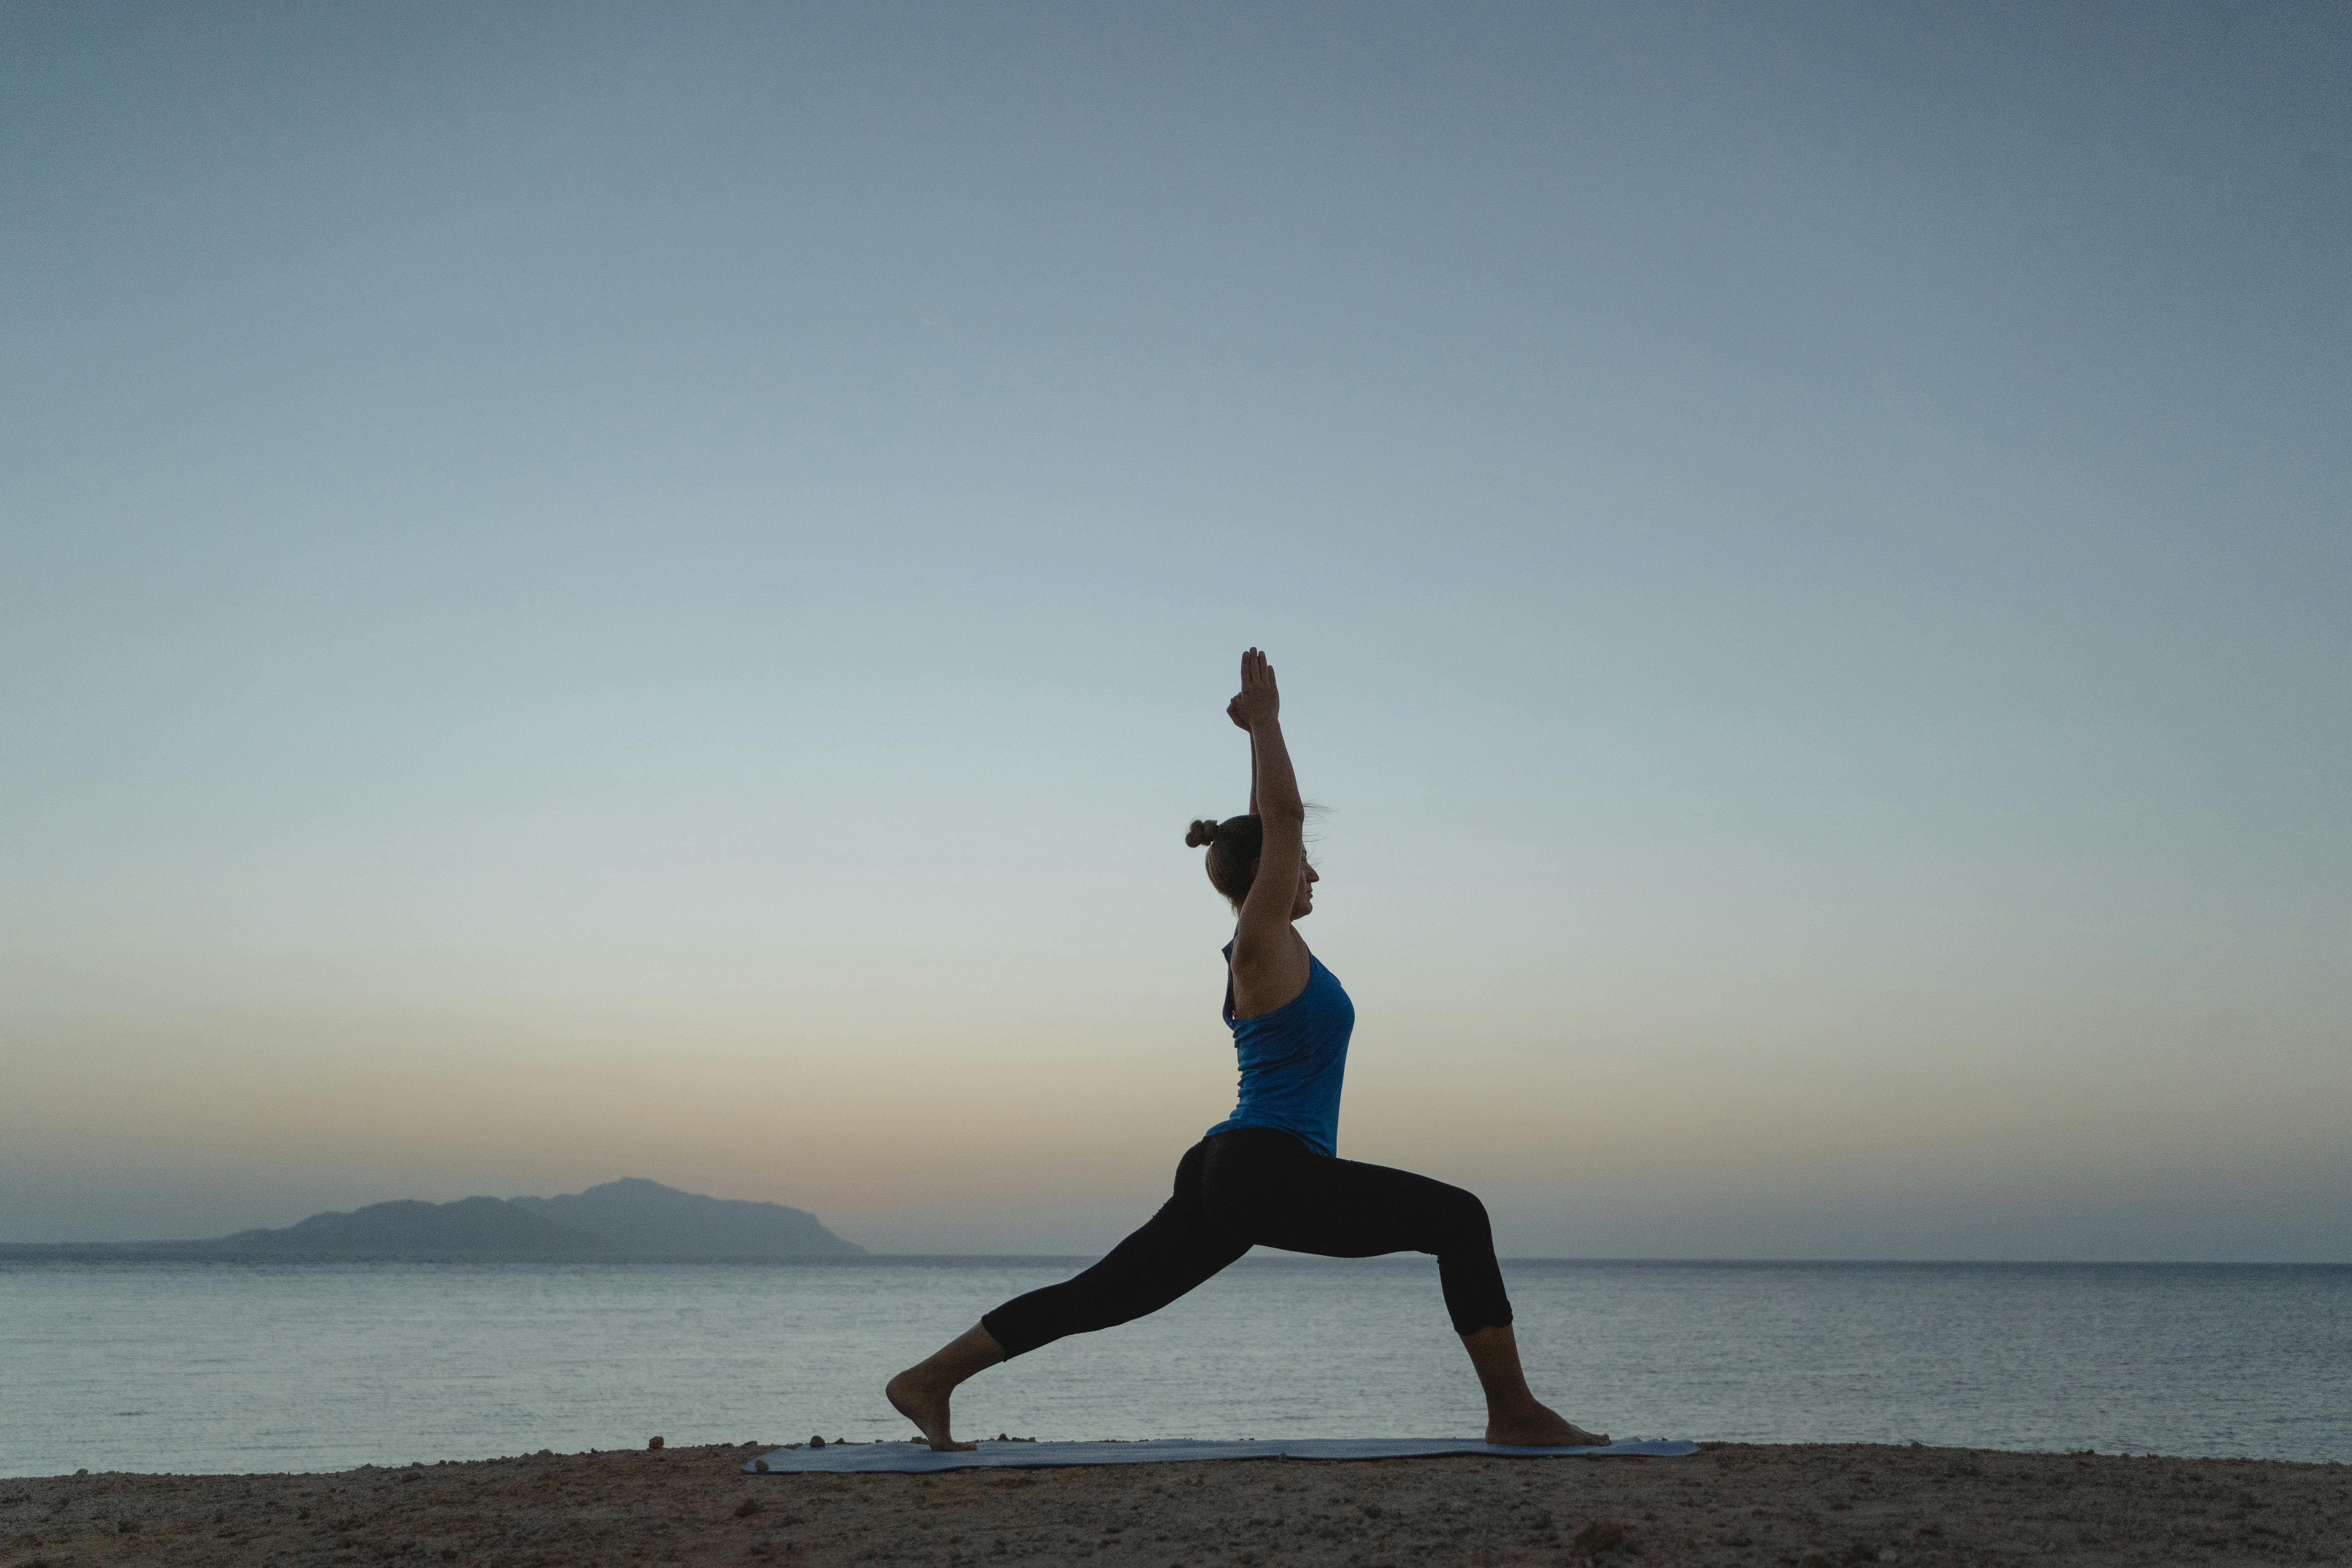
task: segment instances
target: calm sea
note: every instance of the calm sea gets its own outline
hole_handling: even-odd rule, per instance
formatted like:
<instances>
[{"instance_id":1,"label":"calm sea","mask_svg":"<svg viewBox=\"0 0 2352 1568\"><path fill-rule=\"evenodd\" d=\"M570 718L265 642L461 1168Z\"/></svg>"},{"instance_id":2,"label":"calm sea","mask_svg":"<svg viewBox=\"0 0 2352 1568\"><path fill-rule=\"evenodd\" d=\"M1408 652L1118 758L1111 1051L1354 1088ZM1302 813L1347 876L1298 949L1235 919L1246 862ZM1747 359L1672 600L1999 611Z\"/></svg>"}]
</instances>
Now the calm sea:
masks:
<instances>
[{"instance_id":1,"label":"calm sea","mask_svg":"<svg viewBox=\"0 0 2352 1568\"><path fill-rule=\"evenodd\" d=\"M1066 1276L1070 1263L1033 1259L906 1259L773 1266L0 1264L0 1476L111 1469L190 1472L295 1471L646 1444L906 1436L879 1395L883 1381L1007 1297ZM1532 1382L1564 1414L1614 1434L1776 1442L1857 1441L2352 1461L2352 1268L2263 1267L1612 1263L1537 1261L1506 1266ZM962 1433L1062 1438L1477 1434L1483 1409L1424 1258L1340 1262L1250 1258L1155 1318L1056 1345L980 1376L958 1396Z\"/></svg>"}]
</instances>

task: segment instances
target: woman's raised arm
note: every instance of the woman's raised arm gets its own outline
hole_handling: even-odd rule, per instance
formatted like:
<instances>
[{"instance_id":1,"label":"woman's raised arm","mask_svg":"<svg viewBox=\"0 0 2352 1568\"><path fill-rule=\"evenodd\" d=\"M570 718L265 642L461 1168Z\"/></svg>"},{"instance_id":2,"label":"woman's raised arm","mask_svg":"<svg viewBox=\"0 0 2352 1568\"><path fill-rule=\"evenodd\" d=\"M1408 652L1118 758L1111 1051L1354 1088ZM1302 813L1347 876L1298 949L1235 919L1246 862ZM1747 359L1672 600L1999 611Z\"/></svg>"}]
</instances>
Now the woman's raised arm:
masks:
<instances>
[{"instance_id":1,"label":"woman's raised arm","mask_svg":"<svg viewBox=\"0 0 2352 1568\"><path fill-rule=\"evenodd\" d=\"M1242 689L1229 706L1229 715L1251 734L1253 753L1253 809L1261 823L1262 848L1257 869L1241 910L1232 963L1236 1016L1254 1016L1283 1005L1304 990L1309 975L1307 953L1291 925L1303 868L1304 807L1279 721L1279 695L1273 668L1260 651L1251 647L1242 658Z\"/></svg>"}]
</instances>

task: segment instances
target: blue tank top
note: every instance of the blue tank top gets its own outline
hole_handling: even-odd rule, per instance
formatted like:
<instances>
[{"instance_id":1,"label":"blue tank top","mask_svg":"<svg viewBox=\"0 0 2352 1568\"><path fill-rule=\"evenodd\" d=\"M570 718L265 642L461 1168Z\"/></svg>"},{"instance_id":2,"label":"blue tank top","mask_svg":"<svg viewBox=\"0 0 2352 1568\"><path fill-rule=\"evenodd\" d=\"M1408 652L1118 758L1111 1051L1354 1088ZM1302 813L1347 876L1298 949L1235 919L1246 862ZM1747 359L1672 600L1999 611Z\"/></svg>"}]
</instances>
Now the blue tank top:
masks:
<instances>
[{"instance_id":1,"label":"blue tank top","mask_svg":"<svg viewBox=\"0 0 2352 1568\"><path fill-rule=\"evenodd\" d=\"M1233 1017L1230 979L1223 1015L1234 1037L1240 1069L1238 1102L1234 1114L1204 1133L1204 1137L1243 1128L1269 1128L1296 1134L1316 1153L1336 1156L1336 1131L1347 1054L1355 1015L1352 1004L1338 979L1311 954L1308 983L1299 994L1275 1011L1246 1019ZM1232 943L1223 949L1230 963Z\"/></svg>"}]
</instances>

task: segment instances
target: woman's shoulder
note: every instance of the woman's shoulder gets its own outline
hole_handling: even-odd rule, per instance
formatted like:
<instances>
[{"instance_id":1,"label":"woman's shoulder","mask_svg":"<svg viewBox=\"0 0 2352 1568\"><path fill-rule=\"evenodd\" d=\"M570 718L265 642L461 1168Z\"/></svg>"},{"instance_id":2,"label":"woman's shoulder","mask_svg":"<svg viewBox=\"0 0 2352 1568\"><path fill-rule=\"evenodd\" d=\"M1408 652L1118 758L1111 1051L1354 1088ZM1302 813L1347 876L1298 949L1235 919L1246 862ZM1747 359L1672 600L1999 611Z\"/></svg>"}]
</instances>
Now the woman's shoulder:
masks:
<instances>
[{"instance_id":1,"label":"woman's shoulder","mask_svg":"<svg viewBox=\"0 0 2352 1568\"><path fill-rule=\"evenodd\" d=\"M1310 993L1338 983L1294 930L1289 933L1293 944L1286 952L1255 954L1245 963L1235 954L1236 942L1229 942L1224 950L1228 966L1225 1017L1238 1023L1255 1023L1289 1011ZM1284 1000L1246 1014L1237 1012L1244 992L1252 1004L1268 1001L1267 991L1282 995Z\"/></svg>"}]
</instances>

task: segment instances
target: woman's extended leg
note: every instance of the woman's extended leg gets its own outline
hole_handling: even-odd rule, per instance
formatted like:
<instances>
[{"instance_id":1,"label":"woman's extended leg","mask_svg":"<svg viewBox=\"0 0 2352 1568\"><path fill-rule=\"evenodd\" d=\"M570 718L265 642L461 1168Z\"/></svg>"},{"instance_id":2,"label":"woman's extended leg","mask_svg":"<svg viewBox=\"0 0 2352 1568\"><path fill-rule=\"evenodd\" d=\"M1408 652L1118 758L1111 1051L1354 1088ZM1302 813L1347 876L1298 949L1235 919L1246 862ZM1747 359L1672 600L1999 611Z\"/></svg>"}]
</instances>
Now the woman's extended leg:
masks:
<instances>
[{"instance_id":1,"label":"woman's extended leg","mask_svg":"<svg viewBox=\"0 0 2352 1568\"><path fill-rule=\"evenodd\" d=\"M1179 1164L1173 1194L1154 1217L1098 1262L1075 1278L1015 1298L984 1315L981 1322L929 1358L893 1378L885 1391L894 1407L915 1422L933 1449L969 1449L951 1436L948 1408L953 1387L982 1369L1073 1333L1098 1331L1152 1312L1191 1290L1240 1257L1251 1244L1212 1235L1200 1196L1203 1145L1196 1145Z\"/></svg>"},{"instance_id":2,"label":"woman's extended leg","mask_svg":"<svg viewBox=\"0 0 2352 1568\"><path fill-rule=\"evenodd\" d=\"M1607 1437L1576 1426L1537 1401L1524 1380L1486 1210L1474 1194L1412 1173L1315 1154L1289 1134L1251 1128L1213 1139L1202 1179L1204 1206L1215 1232L1295 1252L1349 1258L1417 1250L1436 1256L1448 1314L1470 1357L1488 1403L1487 1442L1531 1447L1605 1445Z\"/></svg>"}]
</instances>

